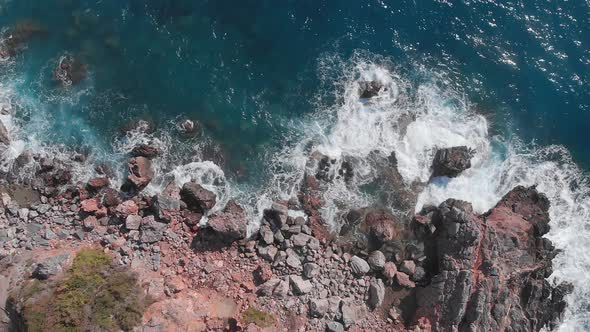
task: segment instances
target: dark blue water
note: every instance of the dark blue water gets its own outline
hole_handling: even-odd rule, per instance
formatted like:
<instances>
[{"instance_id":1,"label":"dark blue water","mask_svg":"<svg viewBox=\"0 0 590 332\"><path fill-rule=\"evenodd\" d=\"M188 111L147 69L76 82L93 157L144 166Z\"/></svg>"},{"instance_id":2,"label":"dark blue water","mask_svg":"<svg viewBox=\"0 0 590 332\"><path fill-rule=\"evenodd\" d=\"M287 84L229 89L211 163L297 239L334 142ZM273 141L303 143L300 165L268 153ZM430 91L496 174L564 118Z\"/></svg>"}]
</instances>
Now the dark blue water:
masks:
<instances>
[{"instance_id":1,"label":"dark blue water","mask_svg":"<svg viewBox=\"0 0 590 332\"><path fill-rule=\"evenodd\" d=\"M47 28L47 35L29 41L29 49L17 56L17 71L25 74L18 90L36 97L52 121L51 140L81 143L93 132L93 141L107 145L119 126L133 117L150 118L159 124L182 114L199 121L232 159L255 158L269 146L280 145L290 122L314 111L313 101L321 87L316 69L319 61L330 54L345 58L358 49L386 57L411 73L421 66L443 74L456 89L464 92L480 111L492 117L494 128L507 134L516 133L526 141L535 140L540 144L564 144L581 164L590 166L590 148L585 138L590 129L590 90L587 86L590 75L590 12L586 1L553 2L543 1L364 1L182 1L114 1L20 0L1 2L0 26L8 27L24 19L32 19ZM89 66L92 77L76 89L89 89L80 99L67 103L52 90L51 71L57 57L65 52L80 56Z\"/></svg>"}]
</instances>

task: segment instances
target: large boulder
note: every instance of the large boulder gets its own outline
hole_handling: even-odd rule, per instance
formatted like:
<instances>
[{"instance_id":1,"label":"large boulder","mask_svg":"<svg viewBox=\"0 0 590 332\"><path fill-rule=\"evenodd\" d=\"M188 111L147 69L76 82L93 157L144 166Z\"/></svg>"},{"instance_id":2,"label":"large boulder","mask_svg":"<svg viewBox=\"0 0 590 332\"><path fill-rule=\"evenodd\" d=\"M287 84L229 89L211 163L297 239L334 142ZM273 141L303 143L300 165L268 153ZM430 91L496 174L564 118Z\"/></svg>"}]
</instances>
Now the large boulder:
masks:
<instances>
[{"instance_id":1,"label":"large boulder","mask_svg":"<svg viewBox=\"0 0 590 332\"><path fill-rule=\"evenodd\" d=\"M233 201L229 201L223 211L210 217L208 224L212 231L225 242L231 242L245 238L247 234L247 228L246 217L243 208Z\"/></svg>"},{"instance_id":2,"label":"large boulder","mask_svg":"<svg viewBox=\"0 0 590 332\"><path fill-rule=\"evenodd\" d=\"M432 177L444 176L451 177L457 177L462 172L471 167L471 159L473 155L473 150L465 146L460 146L451 148L439 149L436 153L433 161L432 168L433 172Z\"/></svg>"},{"instance_id":3,"label":"large boulder","mask_svg":"<svg viewBox=\"0 0 590 332\"><path fill-rule=\"evenodd\" d=\"M429 273L433 275L427 287L418 287L416 292L418 306L415 321L429 321L435 331L461 331L466 330L489 331L500 331L511 330L516 327L523 331L538 331L546 325L552 326L562 313L565 306L564 298L567 287L553 288L546 279L551 273L551 262L556 252L550 241L542 236L549 230L548 199L534 188L517 187L509 193L491 210L483 215L476 215L469 203L451 199L443 202L432 216L436 231L423 241L431 244L428 260L431 264Z\"/></svg>"},{"instance_id":4,"label":"large boulder","mask_svg":"<svg viewBox=\"0 0 590 332\"><path fill-rule=\"evenodd\" d=\"M372 211L366 214L364 221L361 227L369 237L375 247L380 247L385 242L393 240L399 236L401 232L394 216L385 211L379 210L377 211Z\"/></svg>"},{"instance_id":5,"label":"large boulder","mask_svg":"<svg viewBox=\"0 0 590 332\"><path fill-rule=\"evenodd\" d=\"M180 193L183 201L186 203L188 208L192 210L200 211L204 211L209 210L215 206L216 202L216 194L206 189L199 184L191 181L184 184Z\"/></svg>"},{"instance_id":6,"label":"large boulder","mask_svg":"<svg viewBox=\"0 0 590 332\"><path fill-rule=\"evenodd\" d=\"M138 192L144 189L151 181L154 175L154 171L152 163L148 158L142 157L135 157L130 159L128 168L129 170L129 174L126 182L121 189L127 192Z\"/></svg>"},{"instance_id":7,"label":"large boulder","mask_svg":"<svg viewBox=\"0 0 590 332\"><path fill-rule=\"evenodd\" d=\"M134 157L144 157L150 159L156 158L162 154L161 148L154 144L139 144L132 149L131 154Z\"/></svg>"}]
</instances>

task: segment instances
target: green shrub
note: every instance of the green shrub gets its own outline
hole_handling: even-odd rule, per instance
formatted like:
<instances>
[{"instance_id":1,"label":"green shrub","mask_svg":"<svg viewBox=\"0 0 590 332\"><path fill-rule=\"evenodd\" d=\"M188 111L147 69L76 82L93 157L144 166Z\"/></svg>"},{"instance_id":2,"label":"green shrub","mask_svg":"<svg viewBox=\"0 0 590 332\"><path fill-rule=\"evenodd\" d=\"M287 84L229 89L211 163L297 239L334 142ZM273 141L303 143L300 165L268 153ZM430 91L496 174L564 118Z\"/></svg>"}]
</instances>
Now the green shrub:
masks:
<instances>
[{"instance_id":1,"label":"green shrub","mask_svg":"<svg viewBox=\"0 0 590 332\"><path fill-rule=\"evenodd\" d=\"M29 331L39 331L48 330L61 332L97 330L116 331L128 331L140 323L146 303L135 276L125 269L117 268L112 265L112 258L98 249L83 249L77 254L71 267L65 274L64 278L56 281L46 286L51 290L42 298L37 300L32 304L25 306L23 316Z\"/></svg>"},{"instance_id":2,"label":"green shrub","mask_svg":"<svg viewBox=\"0 0 590 332\"><path fill-rule=\"evenodd\" d=\"M264 327L263 328L271 326L276 323L276 319L272 314L264 312L252 307L250 307L244 311L242 317L243 321L247 324L253 323L260 327Z\"/></svg>"}]
</instances>

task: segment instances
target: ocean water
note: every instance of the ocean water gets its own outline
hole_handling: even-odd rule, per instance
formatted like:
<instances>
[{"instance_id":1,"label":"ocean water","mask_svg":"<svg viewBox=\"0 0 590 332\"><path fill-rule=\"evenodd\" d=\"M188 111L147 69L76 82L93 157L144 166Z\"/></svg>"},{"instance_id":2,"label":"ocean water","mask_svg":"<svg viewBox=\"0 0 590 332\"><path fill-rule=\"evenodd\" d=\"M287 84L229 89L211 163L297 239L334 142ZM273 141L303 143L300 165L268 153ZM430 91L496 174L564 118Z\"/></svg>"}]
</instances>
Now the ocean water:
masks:
<instances>
[{"instance_id":1,"label":"ocean water","mask_svg":"<svg viewBox=\"0 0 590 332\"><path fill-rule=\"evenodd\" d=\"M472 168L456 179L435 179L421 192L416 210L425 204L437 204L450 197L471 201L477 211L484 212L517 184L535 185L551 199L551 230L548 236L561 251L554 261L555 270L551 282L571 281L576 286L559 331L590 331L590 199L588 133L590 129L590 3L586 1L309 1L246 0L242 1L136 0L0 0L0 30L4 32L19 22L30 19L45 28L45 32L28 40L27 48L15 56L0 61L0 104L12 111L0 115L0 120L9 128L13 141L3 153L1 166L6 169L25 148L63 158L76 150L90 155L85 163L75 165L77 179L93 177L91 164L108 161L122 176L127 152L139 141L157 141L166 153L156 162L157 176L146 191L156 192L172 179L179 184L196 178L221 198L214 211L232 197L248 207L253 231L261 212L272 200L293 198L307 168L310 154L318 151L333 158L337 164L350 163L355 171L351 183L336 179L326 191L323 215L337 229L340 210L371 205L391 206L391 199L372 189L380 176L375 156L386 157L395 152L400 173L407 184L429 181L429 166L436 147L466 145L476 150ZM78 85L63 89L53 79L52 71L63 54L74 55L88 65L89 77ZM156 132L122 135L120 128L130 120L142 118L156 123ZM377 79L388 89L369 101L358 99L358 83ZM174 123L184 117L200 122L204 135L191 138L178 133Z\"/></svg>"}]
</instances>

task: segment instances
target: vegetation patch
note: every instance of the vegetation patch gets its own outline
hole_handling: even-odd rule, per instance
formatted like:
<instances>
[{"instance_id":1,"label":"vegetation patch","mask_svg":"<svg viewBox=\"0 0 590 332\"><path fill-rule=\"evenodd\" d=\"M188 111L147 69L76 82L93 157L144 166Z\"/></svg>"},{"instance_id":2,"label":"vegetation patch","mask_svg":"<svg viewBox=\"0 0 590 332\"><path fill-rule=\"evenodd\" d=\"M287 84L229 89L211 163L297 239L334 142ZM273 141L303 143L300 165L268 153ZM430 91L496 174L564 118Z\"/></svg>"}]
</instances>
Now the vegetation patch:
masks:
<instances>
[{"instance_id":1,"label":"vegetation patch","mask_svg":"<svg viewBox=\"0 0 590 332\"><path fill-rule=\"evenodd\" d=\"M22 289L19 295L19 301L22 305L22 315L27 331L55 331L59 332L90 331L129 331L139 324L147 303L138 284L136 277L126 269L113 266L111 257L98 249L83 249L76 256L71 267L60 280L42 283L36 281Z\"/></svg>"},{"instance_id":2,"label":"vegetation patch","mask_svg":"<svg viewBox=\"0 0 590 332\"><path fill-rule=\"evenodd\" d=\"M272 314L264 312L252 307L250 307L244 311L242 317L243 322L247 324L253 323L260 327L264 327L263 328L271 326L275 324L276 320Z\"/></svg>"}]
</instances>

